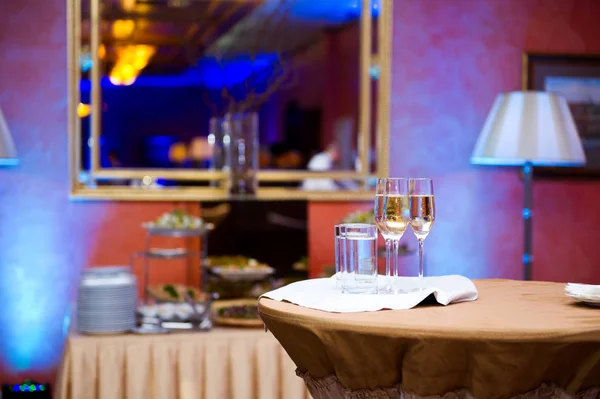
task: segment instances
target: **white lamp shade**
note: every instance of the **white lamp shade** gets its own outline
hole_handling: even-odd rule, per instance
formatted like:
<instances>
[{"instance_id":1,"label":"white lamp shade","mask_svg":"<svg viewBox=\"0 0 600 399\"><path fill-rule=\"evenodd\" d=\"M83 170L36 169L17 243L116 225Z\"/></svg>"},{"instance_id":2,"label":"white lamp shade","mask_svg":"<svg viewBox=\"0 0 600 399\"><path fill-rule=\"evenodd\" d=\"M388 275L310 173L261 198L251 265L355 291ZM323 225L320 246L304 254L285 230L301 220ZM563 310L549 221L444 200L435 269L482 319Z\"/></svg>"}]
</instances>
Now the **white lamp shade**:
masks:
<instances>
[{"instance_id":1,"label":"white lamp shade","mask_svg":"<svg viewBox=\"0 0 600 399\"><path fill-rule=\"evenodd\" d=\"M13 165L18 164L18 159L16 149L9 130L3 115L3 114L0 108L0 166Z\"/></svg>"},{"instance_id":2,"label":"white lamp shade","mask_svg":"<svg viewBox=\"0 0 600 399\"><path fill-rule=\"evenodd\" d=\"M499 94L496 99L478 139L470 163L492 165L522 165L528 162L535 166L577 166L585 164L586 160L580 138L567 102L562 96L547 92L523 91Z\"/></svg>"}]
</instances>

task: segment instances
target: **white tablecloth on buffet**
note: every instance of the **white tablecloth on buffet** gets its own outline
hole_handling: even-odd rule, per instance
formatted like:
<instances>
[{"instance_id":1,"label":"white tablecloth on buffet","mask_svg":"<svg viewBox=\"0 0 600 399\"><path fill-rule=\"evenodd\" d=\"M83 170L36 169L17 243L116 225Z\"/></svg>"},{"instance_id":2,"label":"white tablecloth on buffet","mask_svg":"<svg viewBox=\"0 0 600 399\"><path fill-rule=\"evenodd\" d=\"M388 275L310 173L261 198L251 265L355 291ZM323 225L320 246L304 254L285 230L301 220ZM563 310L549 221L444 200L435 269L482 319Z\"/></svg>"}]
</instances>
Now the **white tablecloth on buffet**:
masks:
<instances>
[{"instance_id":1,"label":"white tablecloth on buffet","mask_svg":"<svg viewBox=\"0 0 600 399\"><path fill-rule=\"evenodd\" d=\"M55 397L61 399L264 399L305 399L310 398L304 383L295 373L295 365L275 338L261 329L227 329L217 328L209 332L183 333L160 335L140 335L88 336L73 334L69 337L61 371L57 385L58 391Z\"/></svg>"}]
</instances>

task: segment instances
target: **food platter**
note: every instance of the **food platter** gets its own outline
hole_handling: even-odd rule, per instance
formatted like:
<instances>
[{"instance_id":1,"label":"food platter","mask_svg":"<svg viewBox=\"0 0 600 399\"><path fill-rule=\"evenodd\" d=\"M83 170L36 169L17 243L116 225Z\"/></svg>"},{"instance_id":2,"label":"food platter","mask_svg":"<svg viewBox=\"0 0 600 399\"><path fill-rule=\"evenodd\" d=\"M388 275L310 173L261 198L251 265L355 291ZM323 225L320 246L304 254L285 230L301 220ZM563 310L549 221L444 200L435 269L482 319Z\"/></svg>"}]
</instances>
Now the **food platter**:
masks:
<instances>
[{"instance_id":1,"label":"food platter","mask_svg":"<svg viewBox=\"0 0 600 399\"><path fill-rule=\"evenodd\" d=\"M193 237L200 236L213 229L214 226L211 224L205 224L201 227L197 228L172 228L156 226L152 222L142 223L142 227L146 229L148 232L150 234L158 236L177 237Z\"/></svg>"},{"instance_id":2,"label":"food platter","mask_svg":"<svg viewBox=\"0 0 600 399\"><path fill-rule=\"evenodd\" d=\"M159 303L161 304L145 305L138 308L138 314L143 318L149 319L154 318L164 322L180 322L205 318L207 307L201 304L195 304L193 308L192 305L185 303L178 304L170 303Z\"/></svg>"},{"instance_id":3,"label":"food platter","mask_svg":"<svg viewBox=\"0 0 600 399\"><path fill-rule=\"evenodd\" d=\"M183 237L200 236L213 229L214 225L205 222L200 218L194 216L183 210L177 210L165 213L154 221L146 222L142 224L142 227L146 229L150 234L154 235L178 237Z\"/></svg>"},{"instance_id":4,"label":"food platter","mask_svg":"<svg viewBox=\"0 0 600 399\"><path fill-rule=\"evenodd\" d=\"M196 303L204 303L212 299L211 295L204 293L197 288L178 284L167 284L163 285L150 286L147 289L148 294L157 302L169 302L178 303L189 302L189 300Z\"/></svg>"},{"instance_id":5,"label":"food platter","mask_svg":"<svg viewBox=\"0 0 600 399\"><path fill-rule=\"evenodd\" d=\"M206 264L211 273L223 279L231 281L255 281L265 279L273 274L275 270L266 264L259 262L252 258L238 255L236 256L217 256L207 257Z\"/></svg>"},{"instance_id":6,"label":"food platter","mask_svg":"<svg viewBox=\"0 0 600 399\"><path fill-rule=\"evenodd\" d=\"M168 284L150 287L146 290L154 300L155 304L149 304L139 307L137 311L138 319L142 326L148 326L152 328L158 328L155 326L168 330L196 330L201 331L208 330L212 327L212 323L210 319L213 296L211 294L203 293L197 288L174 284ZM152 333L144 330L138 333Z\"/></svg>"},{"instance_id":7,"label":"food platter","mask_svg":"<svg viewBox=\"0 0 600 399\"><path fill-rule=\"evenodd\" d=\"M246 298L248 299L242 299L220 300L213 302L211 309L211 318L214 324L224 326L258 328L262 328L264 325L258 314L258 303L257 299Z\"/></svg>"},{"instance_id":8,"label":"food platter","mask_svg":"<svg viewBox=\"0 0 600 399\"><path fill-rule=\"evenodd\" d=\"M262 269L235 269L224 267L211 267L211 272L215 274L224 279L232 281L247 281L251 280L254 281L264 279L273 274L275 270L269 267Z\"/></svg>"}]
</instances>

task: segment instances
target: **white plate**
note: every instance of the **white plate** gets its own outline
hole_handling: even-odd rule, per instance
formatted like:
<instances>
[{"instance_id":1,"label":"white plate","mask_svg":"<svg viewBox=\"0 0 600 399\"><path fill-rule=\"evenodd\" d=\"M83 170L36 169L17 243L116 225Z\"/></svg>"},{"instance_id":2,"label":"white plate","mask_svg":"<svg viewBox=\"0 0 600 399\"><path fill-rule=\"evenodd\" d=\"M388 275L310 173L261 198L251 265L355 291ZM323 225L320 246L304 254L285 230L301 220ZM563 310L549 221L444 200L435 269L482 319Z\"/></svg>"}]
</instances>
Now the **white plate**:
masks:
<instances>
[{"instance_id":1,"label":"white plate","mask_svg":"<svg viewBox=\"0 0 600 399\"><path fill-rule=\"evenodd\" d=\"M252 280L258 280L263 279L269 276L276 271L271 267L256 269L250 268L238 269L234 269L218 267L214 267L210 269L213 273L225 279L233 281Z\"/></svg>"},{"instance_id":2,"label":"white plate","mask_svg":"<svg viewBox=\"0 0 600 399\"><path fill-rule=\"evenodd\" d=\"M108 329L104 330L94 329L90 329L80 328L79 331L84 334L91 335L110 335L126 333L132 330L133 327L129 328L124 328Z\"/></svg>"},{"instance_id":3,"label":"white plate","mask_svg":"<svg viewBox=\"0 0 600 399\"><path fill-rule=\"evenodd\" d=\"M135 323L130 323L126 324L101 325L103 326L97 325L86 325L82 324L78 325L78 330L88 332L103 332L124 331L128 331L135 327Z\"/></svg>"},{"instance_id":4,"label":"white plate","mask_svg":"<svg viewBox=\"0 0 600 399\"><path fill-rule=\"evenodd\" d=\"M129 297L133 296L137 294L137 292L125 291L107 291L102 292L86 291L81 291L78 293L78 297L90 297L101 298L122 297Z\"/></svg>"},{"instance_id":5,"label":"white plate","mask_svg":"<svg viewBox=\"0 0 600 399\"><path fill-rule=\"evenodd\" d=\"M170 248L166 249L162 248L150 248L149 253L156 256L161 256L165 257L178 256L186 255L189 251L185 248Z\"/></svg>"},{"instance_id":6,"label":"white plate","mask_svg":"<svg viewBox=\"0 0 600 399\"><path fill-rule=\"evenodd\" d=\"M135 320L126 320L128 321L123 321L107 323L102 323L80 322L77 323L80 328L84 328L91 329L89 328L100 329L114 328L112 329L120 328L124 328L129 327L135 325Z\"/></svg>"},{"instance_id":7,"label":"white plate","mask_svg":"<svg viewBox=\"0 0 600 399\"><path fill-rule=\"evenodd\" d=\"M137 301L123 302L124 301L107 302L103 302L99 303L89 301L91 302L81 302L77 303L77 309L102 310L117 310L135 308L137 304Z\"/></svg>"},{"instance_id":8,"label":"white plate","mask_svg":"<svg viewBox=\"0 0 600 399\"><path fill-rule=\"evenodd\" d=\"M126 330L131 328L135 326L136 322L121 322L123 323L98 324L82 323L78 323L78 328L82 330L88 330L86 331L95 330Z\"/></svg>"},{"instance_id":9,"label":"white plate","mask_svg":"<svg viewBox=\"0 0 600 399\"><path fill-rule=\"evenodd\" d=\"M109 314L87 313L89 314L81 313L77 313L78 320L94 320L103 321L124 320L135 319L135 313L129 312L130 313L114 314Z\"/></svg>"},{"instance_id":10,"label":"white plate","mask_svg":"<svg viewBox=\"0 0 600 399\"><path fill-rule=\"evenodd\" d=\"M82 302L77 303L77 309L83 310L96 311L116 311L130 309L135 309L137 305L137 302L133 302L125 303L121 301L112 303L106 302L102 303Z\"/></svg>"},{"instance_id":11,"label":"white plate","mask_svg":"<svg viewBox=\"0 0 600 399\"><path fill-rule=\"evenodd\" d=\"M137 295L131 294L116 294L110 293L100 295L96 294L81 293L78 297L78 300L130 300L137 299Z\"/></svg>"},{"instance_id":12,"label":"white plate","mask_svg":"<svg viewBox=\"0 0 600 399\"><path fill-rule=\"evenodd\" d=\"M117 308L100 309L96 308L95 309L87 308L78 308L77 311L78 314L89 314L104 315L108 316L112 315L129 314L134 314L136 310L136 306L127 306L129 307Z\"/></svg>"},{"instance_id":13,"label":"white plate","mask_svg":"<svg viewBox=\"0 0 600 399\"><path fill-rule=\"evenodd\" d=\"M117 297L113 298L102 298L84 297L80 297L78 301L79 304L98 304L101 306L105 304L114 304L112 303L128 305L133 303L137 303L138 297L122 298Z\"/></svg>"},{"instance_id":14,"label":"white plate","mask_svg":"<svg viewBox=\"0 0 600 399\"><path fill-rule=\"evenodd\" d=\"M122 319L107 320L87 319L82 319L78 320L78 325L83 326L117 326L128 325L134 323L135 325L135 318L126 318Z\"/></svg>"},{"instance_id":15,"label":"white plate","mask_svg":"<svg viewBox=\"0 0 600 399\"><path fill-rule=\"evenodd\" d=\"M118 330L123 331L129 330L135 326L135 322L131 323L107 324L103 325L79 324L77 329L85 331L114 331Z\"/></svg>"},{"instance_id":16,"label":"white plate","mask_svg":"<svg viewBox=\"0 0 600 399\"><path fill-rule=\"evenodd\" d=\"M128 302L133 301L138 299L137 296L132 295L124 296L93 296L83 295L78 297L79 302L84 301L126 301Z\"/></svg>"},{"instance_id":17,"label":"white plate","mask_svg":"<svg viewBox=\"0 0 600 399\"><path fill-rule=\"evenodd\" d=\"M104 312L100 313L100 312L77 312L78 319L90 319L95 320L93 319L104 320L112 320L132 318L133 320L135 317L135 311L130 311L128 312L112 313Z\"/></svg>"},{"instance_id":18,"label":"white plate","mask_svg":"<svg viewBox=\"0 0 600 399\"><path fill-rule=\"evenodd\" d=\"M137 292L135 295L133 294L105 295L95 295L85 293L87 294L80 294L77 300L100 300L98 301L107 300L119 300L123 301L124 300L129 301L137 299Z\"/></svg>"},{"instance_id":19,"label":"white plate","mask_svg":"<svg viewBox=\"0 0 600 399\"><path fill-rule=\"evenodd\" d=\"M135 293L108 293L104 294L82 293L79 294L78 299L96 299L100 300L105 299L121 299L119 300L128 299L132 299L137 298L137 292Z\"/></svg>"},{"instance_id":20,"label":"white plate","mask_svg":"<svg viewBox=\"0 0 600 399\"><path fill-rule=\"evenodd\" d=\"M128 301L137 300L137 295L96 295L82 294L78 296L78 301Z\"/></svg>"},{"instance_id":21,"label":"white plate","mask_svg":"<svg viewBox=\"0 0 600 399\"><path fill-rule=\"evenodd\" d=\"M110 322L119 322L131 320L135 320L135 314L129 313L130 314L110 315L84 314L77 314L77 320L80 322L88 322L86 321L95 322L103 322L101 323Z\"/></svg>"}]
</instances>

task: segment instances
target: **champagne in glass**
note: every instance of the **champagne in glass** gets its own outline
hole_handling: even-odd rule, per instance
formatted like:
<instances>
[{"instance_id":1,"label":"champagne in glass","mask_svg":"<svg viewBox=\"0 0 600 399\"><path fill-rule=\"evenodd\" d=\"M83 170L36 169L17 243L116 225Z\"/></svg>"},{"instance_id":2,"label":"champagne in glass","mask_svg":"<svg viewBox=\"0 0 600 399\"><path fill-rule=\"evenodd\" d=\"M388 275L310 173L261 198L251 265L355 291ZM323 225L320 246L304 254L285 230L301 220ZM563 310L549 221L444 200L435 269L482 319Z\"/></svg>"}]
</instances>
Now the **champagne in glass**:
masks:
<instances>
[{"instance_id":1,"label":"champagne in glass","mask_svg":"<svg viewBox=\"0 0 600 399\"><path fill-rule=\"evenodd\" d=\"M410 224L418 240L419 239L425 239L430 231L435 219L434 204L434 195L412 195L410 198Z\"/></svg>"},{"instance_id":2,"label":"champagne in glass","mask_svg":"<svg viewBox=\"0 0 600 399\"><path fill-rule=\"evenodd\" d=\"M384 205L385 209L384 216L384 221L385 229L392 235L401 238L407 228L409 221L409 195L393 194L384 196Z\"/></svg>"},{"instance_id":3,"label":"champagne in glass","mask_svg":"<svg viewBox=\"0 0 600 399\"><path fill-rule=\"evenodd\" d=\"M386 277L385 292L390 294L393 290L392 276L398 276L398 250L399 242L407 227L409 219L409 215L408 180L403 178L391 178L387 179L378 179L375 203L375 222L386 244ZM393 273L392 275L391 256L392 245L394 250L394 258Z\"/></svg>"},{"instance_id":4,"label":"champagne in glass","mask_svg":"<svg viewBox=\"0 0 600 399\"><path fill-rule=\"evenodd\" d=\"M428 235L435 221L435 205L432 179L426 178L420 178L418 179L410 179L409 183L410 201L410 225L418 241L419 249L419 284L422 289L422 285L424 268L424 240Z\"/></svg>"}]
</instances>

